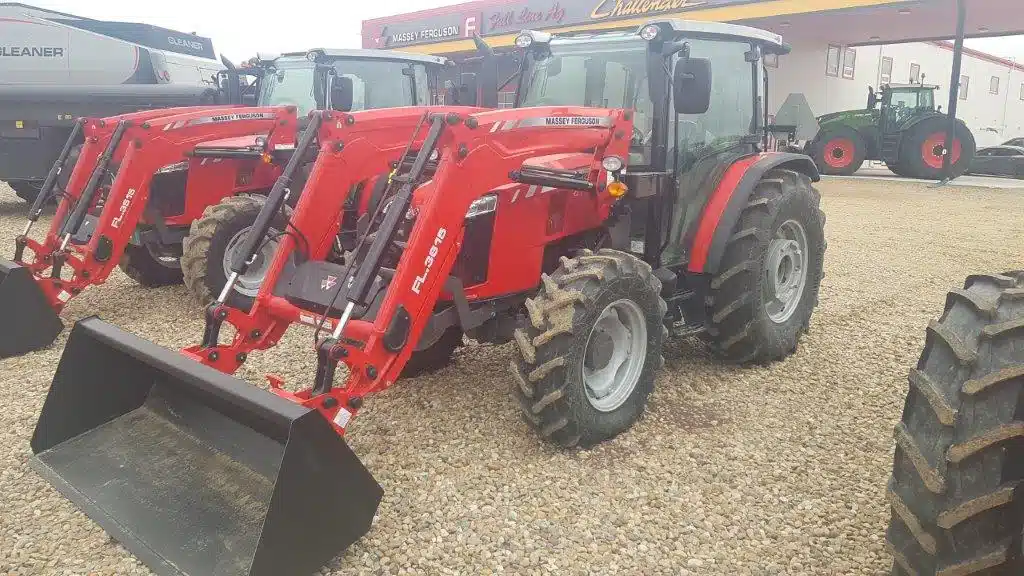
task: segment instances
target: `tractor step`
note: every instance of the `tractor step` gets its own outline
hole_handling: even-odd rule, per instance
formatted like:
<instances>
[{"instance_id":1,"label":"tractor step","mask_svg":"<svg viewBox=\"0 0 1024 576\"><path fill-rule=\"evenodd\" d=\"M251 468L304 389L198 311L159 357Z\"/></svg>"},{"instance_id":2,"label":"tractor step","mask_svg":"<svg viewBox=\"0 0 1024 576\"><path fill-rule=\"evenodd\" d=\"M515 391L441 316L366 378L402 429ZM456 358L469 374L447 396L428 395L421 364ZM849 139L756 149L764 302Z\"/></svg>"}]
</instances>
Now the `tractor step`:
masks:
<instances>
[{"instance_id":1,"label":"tractor step","mask_svg":"<svg viewBox=\"0 0 1024 576\"><path fill-rule=\"evenodd\" d=\"M891 164L895 163L898 161L901 139L899 134L890 134L883 137L881 148L881 159Z\"/></svg>"}]
</instances>

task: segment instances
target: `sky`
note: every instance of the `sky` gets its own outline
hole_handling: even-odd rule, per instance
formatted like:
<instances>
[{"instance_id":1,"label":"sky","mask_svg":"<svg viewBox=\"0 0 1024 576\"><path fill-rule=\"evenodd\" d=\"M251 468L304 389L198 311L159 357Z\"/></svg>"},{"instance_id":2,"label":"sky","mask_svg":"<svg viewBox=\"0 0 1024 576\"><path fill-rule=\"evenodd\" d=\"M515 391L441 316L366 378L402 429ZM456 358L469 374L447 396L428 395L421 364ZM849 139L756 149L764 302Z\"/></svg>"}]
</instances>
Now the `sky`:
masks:
<instances>
[{"instance_id":1,"label":"sky","mask_svg":"<svg viewBox=\"0 0 1024 576\"><path fill-rule=\"evenodd\" d=\"M250 0L165 0L158 2L144 2L139 0L17 0L27 4L96 19L142 22L212 38L216 50L236 62L250 58L258 52L271 53L303 50L315 47L356 48L361 46L360 32L362 20L460 3L465 0L334 0L328 4L317 0L291 0L269 4L264 10ZM1000 56L1024 62L1024 36L1008 38L969 40L967 46Z\"/></svg>"}]
</instances>

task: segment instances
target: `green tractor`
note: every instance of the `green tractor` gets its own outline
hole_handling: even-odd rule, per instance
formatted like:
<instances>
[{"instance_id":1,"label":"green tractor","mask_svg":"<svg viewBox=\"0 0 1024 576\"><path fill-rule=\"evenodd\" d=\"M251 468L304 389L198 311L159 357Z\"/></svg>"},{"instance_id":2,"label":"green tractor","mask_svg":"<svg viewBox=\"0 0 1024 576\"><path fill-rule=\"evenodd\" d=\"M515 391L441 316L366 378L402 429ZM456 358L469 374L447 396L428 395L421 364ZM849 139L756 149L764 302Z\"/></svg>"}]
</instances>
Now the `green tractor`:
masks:
<instances>
[{"instance_id":1,"label":"green tractor","mask_svg":"<svg viewBox=\"0 0 1024 576\"><path fill-rule=\"evenodd\" d=\"M881 87L880 97L870 86L867 108L828 114L818 118L820 129L816 137L808 143L806 152L813 158L822 174L839 175L851 175L859 169L865 160L882 160L896 174L904 177L924 179L938 179L942 172L948 116L935 108L935 93L937 86L918 84L888 84ZM958 119L951 153L952 177L960 176L968 169L976 149L975 139L967 126Z\"/></svg>"}]
</instances>

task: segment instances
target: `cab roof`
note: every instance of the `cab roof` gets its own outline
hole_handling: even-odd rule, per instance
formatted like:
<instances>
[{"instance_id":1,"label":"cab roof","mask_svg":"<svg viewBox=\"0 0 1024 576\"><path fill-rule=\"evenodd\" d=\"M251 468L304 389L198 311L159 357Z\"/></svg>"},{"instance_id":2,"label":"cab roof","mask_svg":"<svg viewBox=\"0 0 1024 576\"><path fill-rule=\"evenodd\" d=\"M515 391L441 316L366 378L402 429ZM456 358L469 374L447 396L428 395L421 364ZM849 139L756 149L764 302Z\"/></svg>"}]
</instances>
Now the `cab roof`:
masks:
<instances>
[{"instance_id":1,"label":"cab roof","mask_svg":"<svg viewBox=\"0 0 1024 576\"><path fill-rule=\"evenodd\" d=\"M298 56L304 56L310 52L318 52L328 59L374 59L394 61L405 61L440 66L448 65L449 59L437 56L395 51L364 49L341 49L313 48L309 50L298 52L289 52L278 55L291 57Z\"/></svg>"},{"instance_id":2,"label":"cab roof","mask_svg":"<svg viewBox=\"0 0 1024 576\"><path fill-rule=\"evenodd\" d=\"M638 28L637 33L648 25L657 25L663 29L669 28L674 34L687 37L706 38L719 38L724 37L737 40L746 40L758 44L764 52L769 53L783 55L790 53L791 47L785 43L780 35L762 29L736 24L676 19L660 19L648 21Z\"/></svg>"}]
</instances>

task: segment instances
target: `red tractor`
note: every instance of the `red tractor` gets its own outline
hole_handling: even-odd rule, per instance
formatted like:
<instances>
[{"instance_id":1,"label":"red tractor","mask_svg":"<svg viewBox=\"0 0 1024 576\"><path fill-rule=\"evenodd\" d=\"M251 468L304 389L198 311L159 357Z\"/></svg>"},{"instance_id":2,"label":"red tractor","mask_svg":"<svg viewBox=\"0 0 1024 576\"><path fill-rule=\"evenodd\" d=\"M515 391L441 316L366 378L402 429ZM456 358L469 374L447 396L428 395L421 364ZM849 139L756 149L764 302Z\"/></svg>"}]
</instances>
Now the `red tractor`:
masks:
<instances>
[{"instance_id":1,"label":"red tractor","mask_svg":"<svg viewBox=\"0 0 1024 576\"><path fill-rule=\"evenodd\" d=\"M220 245L204 235L209 220L230 220L236 237L243 237L267 194L293 152L308 110L393 107L429 104L438 69L448 63L443 58L367 50L313 50L264 60L244 72L259 79L253 86L260 108L200 107L154 110L101 119L80 119L31 209L25 233L17 238L14 262L0 260L0 358L15 355L49 345L64 327L57 315L70 299L89 286L103 283L116 266L145 287L186 282L202 296L206 275L206 258L212 255L219 262L232 244ZM32 225L41 216L43 205L55 195L61 198L46 240L38 243L27 236ZM316 150L312 150L293 177L295 191L288 204L294 205ZM253 265L238 287L243 292L259 269ZM71 172L70 178L59 178L62 169Z\"/></svg>"},{"instance_id":2,"label":"red tractor","mask_svg":"<svg viewBox=\"0 0 1024 576\"><path fill-rule=\"evenodd\" d=\"M809 326L822 276L825 243L814 164L806 155L764 152L763 55L789 51L775 34L736 25L659 20L636 31L562 37L527 31L516 40L524 50L515 109L491 111L461 107L311 113L310 125L230 264L228 278L207 310L203 342L181 354L157 346L92 317L75 324L32 439L33 466L160 574L310 574L368 530L383 491L343 441L344 431L367 397L396 383L417 356L441 365L466 334L480 341L516 343L508 382L526 420L544 438L563 447L588 446L620 434L642 415L670 335L703 337L719 355L734 362L770 362L790 355ZM252 351L269 348L296 321L317 326L315 374L307 386L291 387L272 376L270 393L230 376ZM229 306L228 297L270 237L278 243L248 309ZM273 232L298 161L314 144L319 151L301 196L285 226ZM356 219L354 240L344 223L380 188L377 204Z\"/></svg>"}]
</instances>

